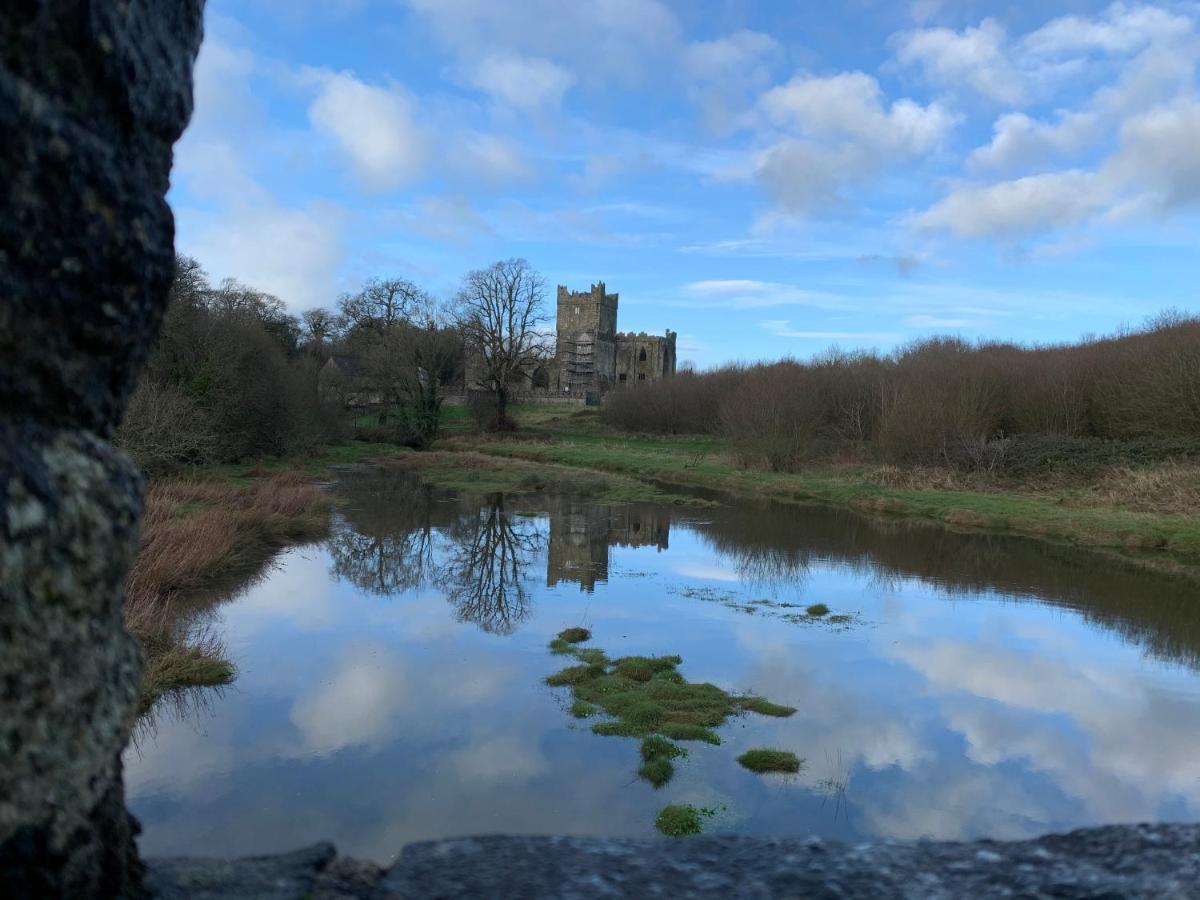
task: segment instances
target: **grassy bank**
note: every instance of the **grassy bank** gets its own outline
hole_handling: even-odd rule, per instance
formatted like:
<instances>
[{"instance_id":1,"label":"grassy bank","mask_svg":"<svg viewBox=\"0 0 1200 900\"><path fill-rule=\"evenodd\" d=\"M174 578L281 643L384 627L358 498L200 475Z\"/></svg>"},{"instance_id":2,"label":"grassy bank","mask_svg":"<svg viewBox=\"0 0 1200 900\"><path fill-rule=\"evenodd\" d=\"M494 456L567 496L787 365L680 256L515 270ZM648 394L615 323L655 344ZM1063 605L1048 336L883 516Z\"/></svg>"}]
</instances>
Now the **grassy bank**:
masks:
<instances>
[{"instance_id":1,"label":"grassy bank","mask_svg":"<svg viewBox=\"0 0 1200 900\"><path fill-rule=\"evenodd\" d=\"M328 531L329 500L325 494L296 471L278 471L260 476L235 479L206 472L204 477L159 479L151 484L147 494L140 550L129 577L125 611L126 624L143 646L144 668L139 699L139 713L146 713L160 696L183 688L227 684L234 678L234 668L227 659L219 639L204 626L201 613L212 602L252 580L278 549L289 544L318 539Z\"/></svg>"},{"instance_id":2,"label":"grassy bank","mask_svg":"<svg viewBox=\"0 0 1200 900\"><path fill-rule=\"evenodd\" d=\"M466 493L524 493L549 492L587 497L600 502L618 503L648 501L681 505L710 505L711 502L680 492L668 491L632 477L566 465L558 465L461 450L456 452L432 451L380 457L380 463L389 467L411 469L429 484Z\"/></svg>"},{"instance_id":3,"label":"grassy bank","mask_svg":"<svg viewBox=\"0 0 1200 900\"><path fill-rule=\"evenodd\" d=\"M679 491L698 488L790 501L810 501L844 506L867 512L909 516L939 522L950 527L994 530L1038 536L1077 545L1119 551L1160 568L1195 573L1200 556L1200 468L1176 464L1114 468L1089 481L1077 483L1018 482L959 476L950 471L861 464L817 464L798 472L771 472L740 467L720 438L680 436L660 437L632 436L606 431L591 410L544 407L518 410L522 431L510 438L462 433L444 438L441 447L496 457L615 473L643 481L676 486Z\"/></svg>"}]
</instances>

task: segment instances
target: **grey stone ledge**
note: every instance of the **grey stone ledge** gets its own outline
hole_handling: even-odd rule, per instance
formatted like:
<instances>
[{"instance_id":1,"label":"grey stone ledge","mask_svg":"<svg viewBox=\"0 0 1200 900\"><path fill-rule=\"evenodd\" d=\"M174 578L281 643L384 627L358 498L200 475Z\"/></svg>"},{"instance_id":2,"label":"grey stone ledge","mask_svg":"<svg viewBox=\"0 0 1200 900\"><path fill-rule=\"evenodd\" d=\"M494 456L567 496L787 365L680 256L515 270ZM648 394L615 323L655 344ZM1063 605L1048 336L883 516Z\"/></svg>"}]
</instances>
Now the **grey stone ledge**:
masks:
<instances>
[{"instance_id":1,"label":"grey stone ledge","mask_svg":"<svg viewBox=\"0 0 1200 900\"><path fill-rule=\"evenodd\" d=\"M1103 826L1016 842L888 842L848 845L819 840L700 837L680 840L559 837L487 836L427 842L407 846L389 871L338 855L331 844L320 844L285 855L229 860L166 858L148 861L147 887L160 898L262 898L271 900L355 898L563 898L567 900L626 897L775 898L1049 898L1200 898L1200 825L1160 825Z\"/></svg>"}]
</instances>

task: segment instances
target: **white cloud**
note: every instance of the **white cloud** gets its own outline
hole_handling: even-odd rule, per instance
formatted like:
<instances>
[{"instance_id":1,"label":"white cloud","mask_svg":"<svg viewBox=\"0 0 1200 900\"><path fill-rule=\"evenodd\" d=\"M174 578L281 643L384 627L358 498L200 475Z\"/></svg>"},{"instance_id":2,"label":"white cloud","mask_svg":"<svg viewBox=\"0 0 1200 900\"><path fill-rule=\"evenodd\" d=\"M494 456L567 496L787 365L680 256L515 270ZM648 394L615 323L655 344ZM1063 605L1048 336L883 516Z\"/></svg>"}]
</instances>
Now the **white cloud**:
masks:
<instances>
[{"instance_id":1,"label":"white cloud","mask_svg":"<svg viewBox=\"0 0 1200 900\"><path fill-rule=\"evenodd\" d=\"M491 57L544 59L577 80L599 87L612 81L632 86L641 83L650 71L663 68L668 58L676 57L680 30L674 14L659 0L597 0L585 3L563 3L558 0L524 0L518 3L498 3L493 0L405 0L429 25L438 41L454 54L462 81L479 87L474 76L479 60Z\"/></svg>"},{"instance_id":2,"label":"white cloud","mask_svg":"<svg viewBox=\"0 0 1200 900\"><path fill-rule=\"evenodd\" d=\"M944 137L956 121L954 115L937 103L922 106L909 99L901 99L885 109L882 91L876 79L862 72L846 72L828 77L798 75L785 84L768 91L761 100L761 107L771 121L794 128L805 135L838 139L852 139L878 149L908 154L921 154L933 149Z\"/></svg>"},{"instance_id":3,"label":"white cloud","mask_svg":"<svg viewBox=\"0 0 1200 900\"><path fill-rule=\"evenodd\" d=\"M928 210L914 217L912 221L919 228L945 230L961 237L1013 237L1075 225L1085 221L1103 209L1107 201L1100 182L1093 173L1073 170L1027 177L985 186L965 186L955 190Z\"/></svg>"},{"instance_id":4,"label":"white cloud","mask_svg":"<svg viewBox=\"0 0 1200 900\"><path fill-rule=\"evenodd\" d=\"M845 307L845 301L838 295L807 290L783 283L743 279L694 281L684 286L684 293L694 299L675 302L669 305L682 305L739 308L743 309L790 305L799 305L830 309L840 309Z\"/></svg>"},{"instance_id":5,"label":"white cloud","mask_svg":"<svg viewBox=\"0 0 1200 900\"><path fill-rule=\"evenodd\" d=\"M1091 51L1115 55L1132 53L1149 44L1176 39L1190 32L1193 26L1192 19L1150 5L1115 2L1101 16L1092 18L1074 15L1057 18L1021 39L1020 48L1026 52L1042 56L1062 56Z\"/></svg>"},{"instance_id":6,"label":"white cloud","mask_svg":"<svg viewBox=\"0 0 1200 900\"><path fill-rule=\"evenodd\" d=\"M991 143L974 151L968 159L968 164L976 169L1008 170L1040 164L1046 160L1082 152L1098 137L1102 120L1093 112L1066 111L1054 124L1037 121L1023 113L1008 113L997 119L993 127L994 135Z\"/></svg>"},{"instance_id":7,"label":"white cloud","mask_svg":"<svg viewBox=\"0 0 1200 900\"><path fill-rule=\"evenodd\" d=\"M686 47L683 53L683 70L688 79L688 95L700 110L704 124L715 133L726 133L738 124L750 105L749 100L752 93L762 89L770 82L772 64L782 56L782 49L775 39L764 33L744 29L714 40L694 42Z\"/></svg>"},{"instance_id":8,"label":"white cloud","mask_svg":"<svg viewBox=\"0 0 1200 900\"><path fill-rule=\"evenodd\" d=\"M423 175L427 154L427 137L414 121L413 103L401 88L367 84L348 73L320 73L317 77L320 87L309 109L309 119L314 128L332 139L351 162L358 178L370 190L390 190L410 183Z\"/></svg>"},{"instance_id":9,"label":"white cloud","mask_svg":"<svg viewBox=\"0 0 1200 900\"><path fill-rule=\"evenodd\" d=\"M528 113L555 108L560 105L564 94L576 80L566 68L542 58L508 54L487 56L475 66L469 77L472 84L496 100Z\"/></svg>"},{"instance_id":10,"label":"white cloud","mask_svg":"<svg viewBox=\"0 0 1200 900\"><path fill-rule=\"evenodd\" d=\"M1134 207L1150 212L1165 213L1200 204L1200 124L1200 101L1190 100L1150 111L1130 119L1124 124L1121 134L1121 147L1103 168L1106 175L1121 183L1137 185L1140 189L1132 202Z\"/></svg>"},{"instance_id":11,"label":"white cloud","mask_svg":"<svg viewBox=\"0 0 1200 900\"><path fill-rule=\"evenodd\" d=\"M459 136L453 140L448 152L448 161L451 166L466 177L495 186L504 186L534 181L537 173L525 156L521 146L511 139L497 135L476 133Z\"/></svg>"},{"instance_id":12,"label":"white cloud","mask_svg":"<svg viewBox=\"0 0 1200 900\"><path fill-rule=\"evenodd\" d=\"M849 186L866 181L886 168L888 164L924 155L938 147L958 118L936 102L923 106L906 98L885 106L883 93L876 79L862 72L846 72L822 78L801 74L767 92L759 102L760 113L766 121L799 135L784 137L755 155L755 175L784 213L807 214L837 205L845 200L844 191Z\"/></svg>"},{"instance_id":13,"label":"white cloud","mask_svg":"<svg viewBox=\"0 0 1200 900\"><path fill-rule=\"evenodd\" d=\"M763 329L778 337L831 341L880 342L893 342L901 340L903 336L897 333L887 332L865 332L797 329L787 320L765 320L760 323Z\"/></svg>"},{"instance_id":14,"label":"white cloud","mask_svg":"<svg viewBox=\"0 0 1200 900\"><path fill-rule=\"evenodd\" d=\"M1019 103L1024 97L1023 79L1009 59L1005 50L1006 38L1004 26L992 19L985 19L976 27L968 27L959 32L946 28L919 29L902 33L894 37L897 59L901 64L919 66L928 81L940 86L955 87L966 84L986 97L1007 104Z\"/></svg>"},{"instance_id":15,"label":"white cloud","mask_svg":"<svg viewBox=\"0 0 1200 900\"><path fill-rule=\"evenodd\" d=\"M181 251L198 258L214 278L230 277L279 297L294 312L314 306L330 304L337 294L337 274L342 258L342 210L331 204L319 204L298 208L285 207L272 202L235 204L216 216L195 210L180 213L179 244Z\"/></svg>"},{"instance_id":16,"label":"white cloud","mask_svg":"<svg viewBox=\"0 0 1200 900\"><path fill-rule=\"evenodd\" d=\"M280 135L265 125L267 118L253 91L253 81L265 67L249 52L223 42L219 36L210 36L202 47L196 70L196 115L177 148L172 183L185 194L171 197L177 223L177 245L181 252L197 257L215 279L231 277L280 297L293 311L329 302L336 294L336 274L340 263L343 210L332 204L288 205L264 185L254 170L255 159L275 154Z\"/></svg>"}]
</instances>

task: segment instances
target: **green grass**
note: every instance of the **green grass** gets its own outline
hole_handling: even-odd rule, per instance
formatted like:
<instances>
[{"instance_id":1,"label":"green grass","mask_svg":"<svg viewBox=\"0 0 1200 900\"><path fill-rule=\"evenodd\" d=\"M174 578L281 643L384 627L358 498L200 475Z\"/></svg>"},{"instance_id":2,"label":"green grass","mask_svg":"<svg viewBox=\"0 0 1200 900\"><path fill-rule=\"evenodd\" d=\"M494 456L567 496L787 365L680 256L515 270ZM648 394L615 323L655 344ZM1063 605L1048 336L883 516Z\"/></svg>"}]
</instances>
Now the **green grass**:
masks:
<instances>
[{"instance_id":1,"label":"green grass","mask_svg":"<svg viewBox=\"0 0 1200 900\"><path fill-rule=\"evenodd\" d=\"M827 615L830 611L828 606L823 603L818 603L809 606L805 609L808 615L814 617L819 617Z\"/></svg>"},{"instance_id":2,"label":"green grass","mask_svg":"<svg viewBox=\"0 0 1200 900\"><path fill-rule=\"evenodd\" d=\"M759 714L776 717L787 717L795 713L796 709L792 707L776 704L759 697L743 698L739 701L742 708Z\"/></svg>"},{"instance_id":3,"label":"green grass","mask_svg":"<svg viewBox=\"0 0 1200 900\"><path fill-rule=\"evenodd\" d=\"M579 720L603 713L609 717L592 725L591 731L600 736L641 737L639 777L658 789L670 781L675 773L674 760L688 753L673 741L703 741L717 746L722 742L715 730L733 715L749 711L771 716L790 716L797 710L751 695L732 695L710 683L689 683L677 669L683 659L677 655L659 656L628 656L610 660L602 649L581 647L566 640L568 628L548 644L554 654L574 656L579 662L546 677L545 683L553 687L569 687L572 691L571 715Z\"/></svg>"},{"instance_id":4,"label":"green grass","mask_svg":"<svg viewBox=\"0 0 1200 900\"><path fill-rule=\"evenodd\" d=\"M639 777L648 782L657 789L662 787L672 779L674 774L674 765L669 758L660 757L644 761L638 771Z\"/></svg>"},{"instance_id":5,"label":"green grass","mask_svg":"<svg viewBox=\"0 0 1200 900\"><path fill-rule=\"evenodd\" d=\"M649 484L623 475L585 471L570 467L515 460L497 460L494 456L465 452L428 451L398 455L385 459L383 464L410 468L426 482L435 486L468 494L512 493L516 494L549 492L587 497L603 502L615 503L651 501L679 505L712 506L714 502L677 493L671 493Z\"/></svg>"},{"instance_id":6,"label":"green grass","mask_svg":"<svg viewBox=\"0 0 1200 900\"><path fill-rule=\"evenodd\" d=\"M222 656L223 648L218 646L194 645L182 641L170 640L163 637L161 647L154 640L144 647L145 662L138 698L138 716L146 714L162 695L187 688L223 686L232 683L236 674L234 666Z\"/></svg>"},{"instance_id":7,"label":"green grass","mask_svg":"<svg viewBox=\"0 0 1200 900\"><path fill-rule=\"evenodd\" d=\"M651 735L641 740L641 754L643 761L638 773L640 777L649 782L656 788L661 787L671 780L674 774L674 766L672 760L687 755L687 751L663 737L659 735Z\"/></svg>"},{"instance_id":8,"label":"green grass","mask_svg":"<svg viewBox=\"0 0 1200 900\"><path fill-rule=\"evenodd\" d=\"M682 837L700 834L702 830L702 819L715 815L715 811L707 808L697 807L690 804L674 804L663 808L656 817L655 824L659 831L670 837Z\"/></svg>"},{"instance_id":9,"label":"green grass","mask_svg":"<svg viewBox=\"0 0 1200 900\"><path fill-rule=\"evenodd\" d=\"M673 490L700 488L793 502L815 502L848 507L867 513L905 516L938 522L950 527L1021 533L1062 542L1117 552L1149 566L1193 575L1200 574L1200 516L1178 513L1144 512L1077 501L1071 491L1039 491L1017 487L976 490L887 487L872 482L870 466L828 464L786 474L738 467L720 439L703 436L635 436L606 432L595 416L577 418L540 412L535 421L518 416L522 428L541 437L540 441L504 439L482 434L446 441L446 449L475 452L509 460L564 466L632 477L644 483L669 483Z\"/></svg>"},{"instance_id":10,"label":"green grass","mask_svg":"<svg viewBox=\"0 0 1200 900\"><path fill-rule=\"evenodd\" d=\"M757 773L777 772L782 773L798 773L802 763L793 752L770 749L753 749L740 755L737 759L742 766Z\"/></svg>"},{"instance_id":11,"label":"green grass","mask_svg":"<svg viewBox=\"0 0 1200 900\"><path fill-rule=\"evenodd\" d=\"M557 638L569 644L574 644L586 641L590 639L591 633L588 629L580 627L573 627L562 630L557 636Z\"/></svg>"}]
</instances>

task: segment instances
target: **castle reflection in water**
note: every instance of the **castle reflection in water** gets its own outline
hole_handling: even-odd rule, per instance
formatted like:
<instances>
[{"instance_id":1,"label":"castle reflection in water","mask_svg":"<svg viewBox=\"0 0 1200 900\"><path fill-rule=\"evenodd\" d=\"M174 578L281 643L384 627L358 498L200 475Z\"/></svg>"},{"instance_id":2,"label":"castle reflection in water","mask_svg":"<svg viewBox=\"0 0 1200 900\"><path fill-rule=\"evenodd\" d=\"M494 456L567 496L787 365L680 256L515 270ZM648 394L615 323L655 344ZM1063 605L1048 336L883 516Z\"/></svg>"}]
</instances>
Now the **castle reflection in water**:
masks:
<instances>
[{"instance_id":1,"label":"castle reflection in water","mask_svg":"<svg viewBox=\"0 0 1200 900\"><path fill-rule=\"evenodd\" d=\"M660 552L669 548L670 511L656 504L635 504L601 505L581 498L560 496L551 498L548 506L549 528L546 581L547 587L553 587L561 583L577 583L582 591L592 592L598 582L603 583L608 580L611 547L656 547Z\"/></svg>"}]
</instances>

